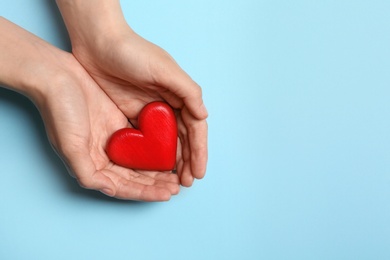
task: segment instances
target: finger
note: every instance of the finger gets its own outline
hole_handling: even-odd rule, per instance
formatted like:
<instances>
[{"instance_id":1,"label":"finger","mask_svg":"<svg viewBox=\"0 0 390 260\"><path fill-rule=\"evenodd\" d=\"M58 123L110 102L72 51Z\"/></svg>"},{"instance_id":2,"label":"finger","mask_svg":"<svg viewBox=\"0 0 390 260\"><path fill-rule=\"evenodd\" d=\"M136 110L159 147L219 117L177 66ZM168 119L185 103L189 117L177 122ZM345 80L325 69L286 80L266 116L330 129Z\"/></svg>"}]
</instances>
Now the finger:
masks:
<instances>
[{"instance_id":1,"label":"finger","mask_svg":"<svg viewBox=\"0 0 390 260\"><path fill-rule=\"evenodd\" d=\"M168 201L172 195L170 191L166 189L159 187L145 185L137 183L122 179L118 184L115 197L121 199L126 199L144 201Z\"/></svg>"},{"instance_id":2,"label":"finger","mask_svg":"<svg viewBox=\"0 0 390 260\"><path fill-rule=\"evenodd\" d=\"M151 185L156 181L160 181L164 182L177 184L179 183L178 176L174 174L167 172L154 171L136 170L130 169L117 165L113 164L112 166L108 168L110 170L114 172L119 176L126 179L131 180L142 180L143 185L144 184Z\"/></svg>"},{"instance_id":3,"label":"finger","mask_svg":"<svg viewBox=\"0 0 390 260\"><path fill-rule=\"evenodd\" d=\"M188 135L189 146L190 151L191 169L192 174L195 178L200 179L204 177L206 171L206 167L208 158L208 154L207 139L208 128L206 120L199 120L195 118L190 114L185 107L182 111L182 119L186 127Z\"/></svg>"},{"instance_id":4,"label":"finger","mask_svg":"<svg viewBox=\"0 0 390 260\"><path fill-rule=\"evenodd\" d=\"M185 162L184 161L183 168L181 178L181 184L185 187L191 187L194 181L194 178L192 174L191 173L191 166L189 161Z\"/></svg>"},{"instance_id":5,"label":"finger","mask_svg":"<svg viewBox=\"0 0 390 260\"><path fill-rule=\"evenodd\" d=\"M190 157L191 159L190 148L188 138L187 129L183 122L180 115L179 115L178 120L178 131L181 147L181 161L182 165L180 165L181 170L179 171L178 172L181 184L186 187L190 187L192 185L193 181L193 176L191 172L191 162Z\"/></svg>"},{"instance_id":6,"label":"finger","mask_svg":"<svg viewBox=\"0 0 390 260\"><path fill-rule=\"evenodd\" d=\"M138 171L139 173L143 175L148 176L156 180L172 183L177 184L179 184L179 179L177 175L170 172L163 172L145 171Z\"/></svg>"},{"instance_id":7,"label":"finger","mask_svg":"<svg viewBox=\"0 0 390 260\"><path fill-rule=\"evenodd\" d=\"M113 172L115 175L114 179L118 180L121 178L133 182L141 184L159 187L167 189L173 194L178 194L180 190L179 184L178 177L173 174L164 173L160 172L152 172L144 171L142 172L129 169L117 165L113 165L115 166L110 167L109 171Z\"/></svg>"},{"instance_id":8,"label":"finger","mask_svg":"<svg viewBox=\"0 0 390 260\"><path fill-rule=\"evenodd\" d=\"M131 180L124 179L117 175L111 172L107 172L107 173L115 184L116 188L115 189L115 197L121 199L125 199L145 201L166 201L170 199L172 195L171 191L169 189L161 187L154 185L147 185Z\"/></svg>"},{"instance_id":9,"label":"finger","mask_svg":"<svg viewBox=\"0 0 390 260\"><path fill-rule=\"evenodd\" d=\"M183 108L184 104L182 99L180 98L175 94L169 90L168 90L164 88L165 90L160 94L163 99L170 105L174 108L176 109L180 109Z\"/></svg>"},{"instance_id":10,"label":"finger","mask_svg":"<svg viewBox=\"0 0 390 260\"><path fill-rule=\"evenodd\" d=\"M177 147L176 164L176 172L178 177L180 177L183 169L183 165L182 152L182 147L180 138L178 138Z\"/></svg>"},{"instance_id":11,"label":"finger","mask_svg":"<svg viewBox=\"0 0 390 260\"><path fill-rule=\"evenodd\" d=\"M161 78L161 85L165 87L182 99L185 105L189 110L193 116L199 119L207 119L208 113L203 101L202 96L202 91L199 85L191 79L189 75L187 74L177 65L173 63L171 67L171 71L164 70L165 74Z\"/></svg>"}]
</instances>

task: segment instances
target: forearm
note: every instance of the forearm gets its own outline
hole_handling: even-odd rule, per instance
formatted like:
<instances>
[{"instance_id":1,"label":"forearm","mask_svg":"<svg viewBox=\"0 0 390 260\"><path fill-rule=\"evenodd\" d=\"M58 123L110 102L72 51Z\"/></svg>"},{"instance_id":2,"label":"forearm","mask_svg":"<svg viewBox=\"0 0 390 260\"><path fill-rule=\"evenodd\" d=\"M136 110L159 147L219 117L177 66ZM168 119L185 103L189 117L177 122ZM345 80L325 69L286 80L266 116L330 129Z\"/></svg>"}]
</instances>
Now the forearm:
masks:
<instances>
[{"instance_id":1,"label":"forearm","mask_svg":"<svg viewBox=\"0 0 390 260\"><path fill-rule=\"evenodd\" d=\"M56 75L62 70L59 68L64 66L64 59L66 55L64 52L52 46L43 40L0 16L0 83L13 90L20 92L35 101L42 98L47 89L49 84Z\"/></svg>"},{"instance_id":2,"label":"forearm","mask_svg":"<svg viewBox=\"0 0 390 260\"><path fill-rule=\"evenodd\" d=\"M97 45L101 41L115 33L119 33L122 28L128 29L128 26L125 20L121 9L119 0L57 0L57 4L60 10L68 30L72 43L72 47L76 48L80 45L86 46Z\"/></svg>"},{"instance_id":3,"label":"forearm","mask_svg":"<svg viewBox=\"0 0 390 260\"><path fill-rule=\"evenodd\" d=\"M32 72L36 51L33 46L39 44L39 41L26 32L21 28L2 17L0 17L0 50L1 48L0 57L0 83L7 86L12 89L20 92L26 95L32 92L38 91L35 84L32 83L33 77Z\"/></svg>"}]
</instances>

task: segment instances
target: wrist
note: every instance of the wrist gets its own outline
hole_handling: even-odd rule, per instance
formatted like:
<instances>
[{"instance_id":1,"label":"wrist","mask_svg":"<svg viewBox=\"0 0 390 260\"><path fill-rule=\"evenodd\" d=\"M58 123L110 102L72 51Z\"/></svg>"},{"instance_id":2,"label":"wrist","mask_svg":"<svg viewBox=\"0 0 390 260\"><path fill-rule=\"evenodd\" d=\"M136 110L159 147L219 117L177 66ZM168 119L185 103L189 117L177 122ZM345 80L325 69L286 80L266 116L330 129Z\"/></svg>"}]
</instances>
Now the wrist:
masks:
<instances>
[{"instance_id":1,"label":"wrist","mask_svg":"<svg viewBox=\"0 0 390 260\"><path fill-rule=\"evenodd\" d=\"M68 79L75 76L76 74L75 70L80 66L71 54L58 49L52 46L48 46L48 48L43 48L44 55L42 60L31 60L29 66L25 68L28 72L24 74L25 76L21 81L21 86L28 91L27 95L39 109L40 108L45 107L46 101L61 92L61 88L68 88L73 87L69 85Z\"/></svg>"},{"instance_id":2,"label":"wrist","mask_svg":"<svg viewBox=\"0 0 390 260\"><path fill-rule=\"evenodd\" d=\"M35 103L39 103L46 98L47 94L52 87L53 80L70 68L71 55L55 47L2 17L0 17L0 33L2 36L0 39L0 48L2 51L0 57L0 83L7 86L7 87L24 95L31 99Z\"/></svg>"},{"instance_id":3,"label":"wrist","mask_svg":"<svg viewBox=\"0 0 390 260\"><path fill-rule=\"evenodd\" d=\"M32 99L36 96L38 96L44 91L41 85L37 83L39 76L34 75L34 71L39 69L43 64L36 62L37 54L36 50L37 48L41 49L40 39L31 34L15 24L0 16L0 33L2 36L0 39L0 49L3 50L0 56L0 83L15 91L19 92L24 95Z\"/></svg>"},{"instance_id":4,"label":"wrist","mask_svg":"<svg viewBox=\"0 0 390 260\"><path fill-rule=\"evenodd\" d=\"M108 39L115 39L117 35L125 31L131 30L127 24L121 9L119 0L57 0L57 4L64 19L71 41L73 50L78 48L92 50L97 49Z\"/></svg>"}]
</instances>

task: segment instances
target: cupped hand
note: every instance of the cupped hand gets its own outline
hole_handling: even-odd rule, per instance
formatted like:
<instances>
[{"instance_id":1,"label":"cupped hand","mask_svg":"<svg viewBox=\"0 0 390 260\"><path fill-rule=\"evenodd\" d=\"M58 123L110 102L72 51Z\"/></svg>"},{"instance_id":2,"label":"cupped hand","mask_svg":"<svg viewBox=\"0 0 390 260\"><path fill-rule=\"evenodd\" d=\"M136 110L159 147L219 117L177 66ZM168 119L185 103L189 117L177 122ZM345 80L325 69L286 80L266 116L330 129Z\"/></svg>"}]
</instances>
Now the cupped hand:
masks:
<instances>
[{"instance_id":1,"label":"cupped hand","mask_svg":"<svg viewBox=\"0 0 390 260\"><path fill-rule=\"evenodd\" d=\"M35 101L43 117L49 138L54 148L64 160L73 175L83 187L100 191L110 196L123 199L150 201L161 201L168 200L174 194L179 193L179 181L177 175L161 172L142 172L124 168L114 164L109 160L104 150L107 140L114 131L129 125L127 118L123 113L100 88L71 54L66 54L67 58L60 62L65 68L61 68L51 79L43 95Z\"/></svg>"},{"instance_id":2,"label":"cupped hand","mask_svg":"<svg viewBox=\"0 0 390 260\"><path fill-rule=\"evenodd\" d=\"M137 115L145 104L154 101L164 101L170 104L176 111L179 137L176 168L182 186L191 186L195 178L200 179L205 175L208 155L207 150L207 112L203 102L201 89L179 66L169 54L159 47L147 41L138 35L127 26L113 35L105 35L99 40L89 45L87 41L78 42L73 39L73 54L103 90L126 116L135 127ZM126 125L122 122L121 126Z\"/></svg>"}]
</instances>

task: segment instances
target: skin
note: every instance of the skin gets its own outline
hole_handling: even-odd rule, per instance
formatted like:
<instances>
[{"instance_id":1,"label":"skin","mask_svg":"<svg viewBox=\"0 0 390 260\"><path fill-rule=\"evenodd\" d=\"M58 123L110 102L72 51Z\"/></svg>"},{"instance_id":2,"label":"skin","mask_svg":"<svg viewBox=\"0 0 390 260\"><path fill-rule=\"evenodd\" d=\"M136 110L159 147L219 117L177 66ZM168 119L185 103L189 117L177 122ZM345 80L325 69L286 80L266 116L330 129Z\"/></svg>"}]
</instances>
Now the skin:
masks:
<instances>
[{"instance_id":1,"label":"skin","mask_svg":"<svg viewBox=\"0 0 390 260\"><path fill-rule=\"evenodd\" d=\"M147 103L158 100L167 101L176 111L179 135L177 163L177 171L181 185L190 187L195 179L200 179L204 177L206 171L207 157L207 111L203 103L201 89L179 66L169 54L159 47L147 41L135 33L126 22L118 0L56 0L68 30L72 44L72 51L75 57L97 83L130 121L135 124L138 113Z\"/></svg>"},{"instance_id":2,"label":"skin","mask_svg":"<svg viewBox=\"0 0 390 260\"><path fill-rule=\"evenodd\" d=\"M0 16L0 49L5 51L0 51L0 84L29 97L39 110L43 118L49 139L54 148L67 164L71 173L83 187L101 191L107 195L122 199L150 201L162 201L169 200L172 195L179 193L179 180L177 175L160 172L140 172L124 168L114 164L108 159L104 151L105 144L110 135L118 129L128 126L128 121L126 116L123 112L98 85L73 55L60 50L3 18Z\"/></svg>"}]
</instances>

